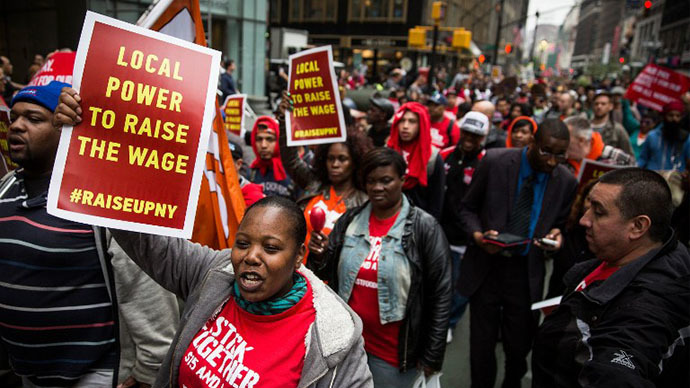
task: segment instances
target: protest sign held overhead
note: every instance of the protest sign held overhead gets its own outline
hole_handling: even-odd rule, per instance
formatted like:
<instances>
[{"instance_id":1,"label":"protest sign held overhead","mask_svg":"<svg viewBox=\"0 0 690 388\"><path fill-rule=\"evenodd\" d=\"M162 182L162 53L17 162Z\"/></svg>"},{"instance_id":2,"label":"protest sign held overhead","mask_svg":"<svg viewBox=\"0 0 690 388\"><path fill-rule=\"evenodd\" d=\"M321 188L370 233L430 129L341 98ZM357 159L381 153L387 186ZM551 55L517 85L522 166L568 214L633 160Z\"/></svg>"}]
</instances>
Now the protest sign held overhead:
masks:
<instances>
[{"instance_id":1,"label":"protest sign held overhead","mask_svg":"<svg viewBox=\"0 0 690 388\"><path fill-rule=\"evenodd\" d=\"M229 147L227 137L222 118L219 104L216 101L212 130L208 140L205 166L202 177L192 237L192 241L217 249L223 249L233 246L235 235L244 214L245 205L238 177ZM159 0L143 14L137 22L138 25L203 46L207 44L200 12L198 0Z\"/></svg>"},{"instance_id":2,"label":"protest sign held overhead","mask_svg":"<svg viewBox=\"0 0 690 388\"><path fill-rule=\"evenodd\" d=\"M220 53L216 51L87 11L76 58L74 72L74 87L82 97L82 122L74 127L63 128L48 195L48 212L56 216L76 221L103 226L187 238L191 236L202 173L202 164L214 114L216 79L210 76L219 72Z\"/></svg>"},{"instance_id":3,"label":"protest sign held overhead","mask_svg":"<svg viewBox=\"0 0 690 388\"><path fill-rule=\"evenodd\" d=\"M288 146L342 142L346 137L346 131L340 98L334 73L332 51L330 45L305 51L289 56L289 82L288 91L294 103L292 111L286 115L287 135L287 142Z\"/></svg>"},{"instance_id":4,"label":"protest sign held overhead","mask_svg":"<svg viewBox=\"0 0 690 388\"><path fill-rule=\"evenodd\" d=\"M41 86L48 85L50 82L55 81L72 84L73 82L73 70L76 56L76 52L55 52L50 54L43 65L39 70L32 78L29 83L30 86Z\"/></svg>"},{"instance_id":5,"label":"protest sign held overhead","mask_svg":"<svg viewBox=\"0 0 690 388\"><path fill-rule=\"evenodd\" d=\"M244 136L244 120L245 114L246 94L235 94L227 97L225 102L222 108L225 115L224 123L225 129L236 135L241 137Z\"/></svg>"},{"instance_id":6,"label":"protest sign held overhead","mask_svg":"<svg viewBox=\"0 0 690 388\"><path fill-rule=\"evenodd\" d=\"M662 111L664 106L673 101L681 101L681 96L690 89L690 78L682 74L667 68L650 63L639 73L633 82L626 91L625 98L646 106L658 111Z\"/></svg>"}]
</instances>

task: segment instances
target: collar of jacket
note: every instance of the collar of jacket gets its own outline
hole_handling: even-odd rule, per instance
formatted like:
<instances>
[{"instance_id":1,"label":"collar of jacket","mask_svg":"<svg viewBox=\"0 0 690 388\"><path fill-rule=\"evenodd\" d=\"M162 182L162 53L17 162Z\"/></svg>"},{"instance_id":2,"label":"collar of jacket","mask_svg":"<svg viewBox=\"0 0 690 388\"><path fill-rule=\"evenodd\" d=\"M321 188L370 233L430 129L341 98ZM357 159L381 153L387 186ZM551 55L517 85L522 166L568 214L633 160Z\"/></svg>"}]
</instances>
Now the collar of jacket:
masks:
<instances>
[{"instance_id":1,"label":"collar of jacket","mask_svg":"<svg viewBox=\"0 0 690 388\"><path fill-rule=\"evenodd\" d=\"M588 299L600 305L605 305L623 291L637 276L640 271L652 261L675 250L678 243L675 235L675 231L671 228L669 238L665 241L661 247L653 249L626 265L622 267L614 273L603 283L598 286L591 289L587 288L583 291L583 295ZM565 279L567 285L573 284L580 281L602 262L598 259L593 259L577 265L575 270Z\"/></svg>"},{"instance_id":2,"label":"collar of jacket","mask_svg":"<svg viewBox=\"0 0 690 388\"><path fill-rule=\"evenodd\" d=\"M355 217L348 228L346 233L350 235L359 237L364 236L369 236L369 220L372 210L372 206L369 201ZM402 206L394 224L386 235L397 240L402 240L403 234L407 218L411 207L409 201L403 193L402 196Z\"/></svg>"}]
</instances>

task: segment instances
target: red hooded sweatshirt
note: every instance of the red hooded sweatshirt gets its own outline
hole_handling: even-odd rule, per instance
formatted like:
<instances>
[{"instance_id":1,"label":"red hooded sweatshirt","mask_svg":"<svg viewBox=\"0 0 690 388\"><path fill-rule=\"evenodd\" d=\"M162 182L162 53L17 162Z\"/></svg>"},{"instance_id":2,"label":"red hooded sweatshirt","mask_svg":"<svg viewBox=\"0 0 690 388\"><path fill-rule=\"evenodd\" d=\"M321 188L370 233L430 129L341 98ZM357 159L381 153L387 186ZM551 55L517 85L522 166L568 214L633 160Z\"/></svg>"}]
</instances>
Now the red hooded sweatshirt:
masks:
<instances>
[{"instance_id":1,"label":"red hooded sweatshirt","mask_svg":"<svg viewBox=\"0 0 690 388\"><path fill-rule=\"evenodd\" d=\"M403 185L403 189L406 190L413 188L418 184L426 188L427 184L427 165L432 153L430 125L430 121L427 109L422 105L416 102L409 102L402 105L398 110L394 116L391 128L391 132L387 146L402 154L408 166L408 170L406 175L406 179ZM400 140L398 126L399 122L407 110L416 114L418 118L419 128L418 136L409 143L403 144Z\"/></svg>"},{"instance_id":2,"label":"red hooded sweatshirt","mask_svg":"<svg viewBox=\"0 0 690 388\"><path fill-rule=\"evenodd\" d=\"M532 134L535 135L538 127L537 123L530 117L526 116L518 116L513 120L508 128L507 133L506 144L506 148L513 148L511 136L513 128L517 122L522 120L526 120L530 122L532 126Z\"/></svg>"},{"instance_id":3,"label":"red hooded sweatshirt","mask_svg":"<svg viewBox=\"0 0 690 388\"><path fill-rule=\"evenodd\" d=\"M269 160L260 159L256 144L256 137L259 124L265 125L276 134L276 139L280 136L278 122L269 116L259 116L255 122L251 134L251 144L256 157L250 166L253 169L258 168L263 176L266 174L268 168L272 169L274 177L278 182L284 180L287 176L281 161L280 155L279 142L275 141L275 146L272 158Z\"/></svg>"}]
</instances>

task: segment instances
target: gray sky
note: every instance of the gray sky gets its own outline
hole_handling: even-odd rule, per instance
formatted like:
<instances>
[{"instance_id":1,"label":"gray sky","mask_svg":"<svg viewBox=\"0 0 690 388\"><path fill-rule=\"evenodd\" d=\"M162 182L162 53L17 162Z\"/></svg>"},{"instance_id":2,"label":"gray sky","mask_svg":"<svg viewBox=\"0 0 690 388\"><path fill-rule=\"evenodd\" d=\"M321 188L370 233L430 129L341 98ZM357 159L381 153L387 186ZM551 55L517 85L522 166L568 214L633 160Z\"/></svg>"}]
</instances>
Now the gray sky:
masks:
<instances>
[{"instance_id":1,"label":"gray sky","mask_svg":"<svg viewBox=\"0 0 690 388\"><path fill-rule=\"evenodd\" d=\"M535 19L534 15L538 10L540 14L539 20L539 24L549 24L560 25L572 6L573 5L580 2L577 0L530 0L529 3L527 24L525 32L534 29Z\"/></svg>"}]
</instances>

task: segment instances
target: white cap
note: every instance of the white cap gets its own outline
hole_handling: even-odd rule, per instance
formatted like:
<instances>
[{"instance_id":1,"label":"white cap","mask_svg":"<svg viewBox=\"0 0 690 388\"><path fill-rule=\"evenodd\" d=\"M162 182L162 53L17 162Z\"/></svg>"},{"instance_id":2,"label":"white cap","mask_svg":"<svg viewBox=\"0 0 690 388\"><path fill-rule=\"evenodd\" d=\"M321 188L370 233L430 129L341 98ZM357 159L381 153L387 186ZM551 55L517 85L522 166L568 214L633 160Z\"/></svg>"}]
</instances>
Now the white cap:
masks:
<instances>
[{"instance_id":1,"label":"white cap","mask_svg":"<svg viewBox=\"0 0 690 388\"><path fill-rule=\"evenodd\" d=\"M459 125L461 130L483 136L489 135L488 134L490 126L487 116L482 113L474 111L471 111L466 113L464 117L461 120Z\"/></svg>"}]
</instances>

